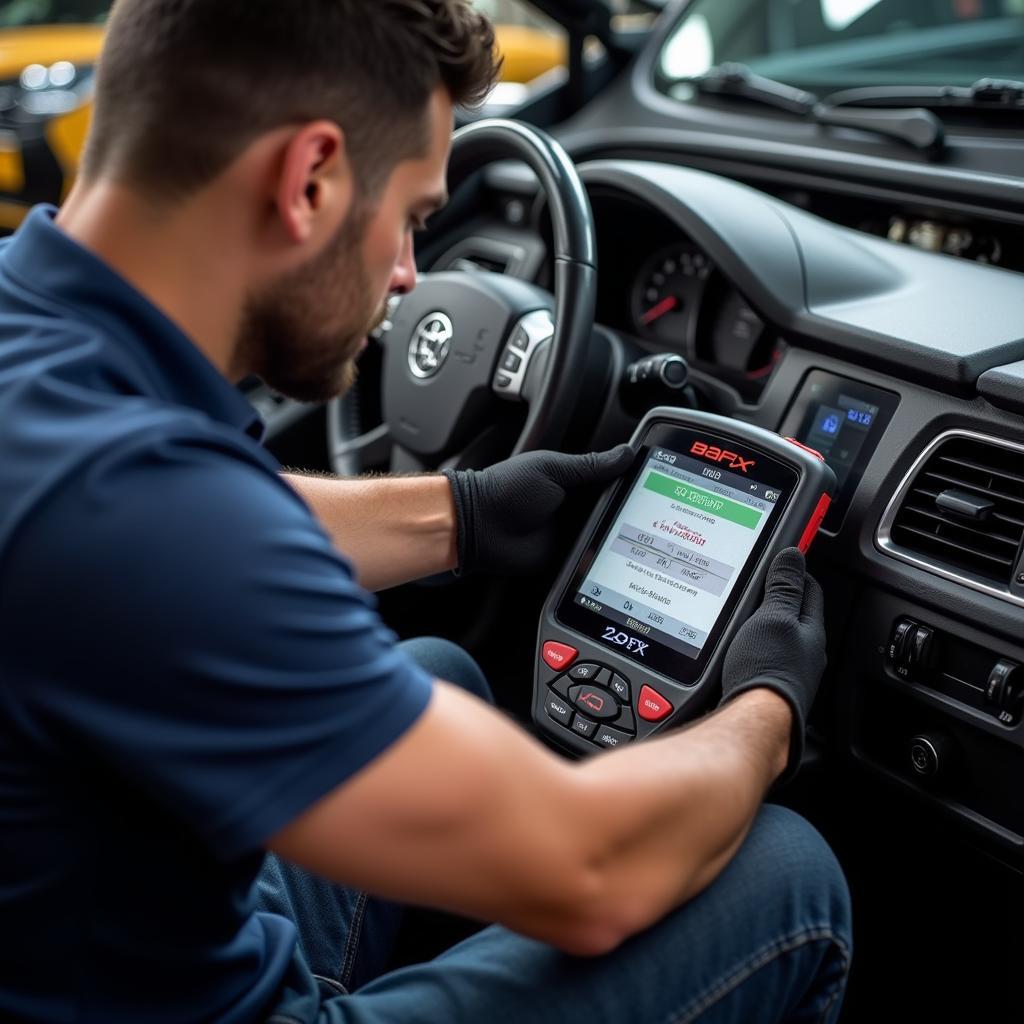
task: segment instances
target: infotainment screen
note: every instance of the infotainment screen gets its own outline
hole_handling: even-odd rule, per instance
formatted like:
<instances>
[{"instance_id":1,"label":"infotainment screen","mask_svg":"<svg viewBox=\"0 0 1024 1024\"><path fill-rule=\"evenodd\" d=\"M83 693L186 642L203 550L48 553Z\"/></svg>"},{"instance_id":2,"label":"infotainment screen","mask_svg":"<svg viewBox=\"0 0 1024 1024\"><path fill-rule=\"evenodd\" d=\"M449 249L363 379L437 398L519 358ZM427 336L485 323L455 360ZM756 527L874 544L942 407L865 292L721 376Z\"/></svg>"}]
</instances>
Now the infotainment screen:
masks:
<instances>
[{"instance_id":1,"label":"infotainment screen","mask_svg":"<svg viewBox=\"0 0 1024 1024\"><path fill-rule=\"evenodd\" d=\"M678 678L678 656L697 660L731 607L731 595L745 579L745 570L764 544L796 481L796 474L764 454L747 451L726 440L675 429L675 446L653 445L642 448L624 498L613 503L598 535L599 541L583 560L562 602L559 617L629 656L666 671L671 661Z\"/></svg>"}]
</instances>

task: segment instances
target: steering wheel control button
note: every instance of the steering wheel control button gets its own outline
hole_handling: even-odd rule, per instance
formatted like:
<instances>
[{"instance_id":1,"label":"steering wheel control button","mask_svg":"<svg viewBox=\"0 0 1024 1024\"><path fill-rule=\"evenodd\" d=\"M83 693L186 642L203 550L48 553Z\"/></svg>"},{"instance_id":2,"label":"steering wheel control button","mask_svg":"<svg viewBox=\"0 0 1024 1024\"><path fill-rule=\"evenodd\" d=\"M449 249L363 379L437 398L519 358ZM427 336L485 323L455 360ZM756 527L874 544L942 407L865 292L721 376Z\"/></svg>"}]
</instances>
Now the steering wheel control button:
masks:
<instances>
[{"instance_id":1,"label":"steering wheel control button","mask_svg":"<svg viewBox=\"0 0 1024 1024\"><path fill-rule=\"evenodd\" d=\"M520 352L525 352L529 347L530 338L525 329L521 326L517 326L513 332L509 341L509 347Z\"/></svg>"},{"instance_id":2,"label":"steering wheel control button","mask_svg":"<svg viewBox=\"0 0 1024 1024\"><path fill-rule=\"evenodd\" d=\"M519 369L522 365L522 356L518 355L509 348L502 357L501 366L502 370L506 370L511 374L518 373Z\"/></svg>"},{"instance_id":3,"label":"steering wheel control button","mask_svg":"<svg viewBox=\"0 0 1024 1024\"><path fill-rule=\"evenodd\" d=\"M555 695L549 693L545 705L545 709L549 717L566 726L570 726L573 717L573 713L567 702Z\"/></svg>"},{"instance_id":4,"label":"steering wheel control button","mask_svg":"<svg viewBox=\"0 0 1024 1024\"><path fill-rule=\"evenodd\" d=\"M614 748L627 744L635 738L630 734L606 725L600 725L597 730L593 738L594 742L606 748Z\"/></svg>"},{"instance_id":5,"label":"steering wheel control button","mask_svg":"<svg viewBox=\"0 0 1024 1024\"><path fill-rule=\"evenodd\" d=\"M637 712L642 719L649 722L659 722L672 712L673 706L669 701L652 688L645 684L641 689L638 700Z\"/></svg>"},{"instance_id":6,"label":"steering wheel control button","mask_svg":"<svg viewBox=\"0 0 1024 1024\"><path fill-rule=\"evenodd\" d=\"M561 671L568 668L578 656L578 650L568 645L553 641L546 641L542 649L542 659L549 667L557 671Z\"/></svg>"},{"instance_id":7,"label":"steering wheel control button","mask_svg":"<svg viewBox=\"0 0 1024 1024\"><path fill-rule=\"evenodd\" d=\"M576 708L595 719L602 720L616 719L621 711L618 703L610 693L598 687L587 684L581 684L570 687L569 698Z\"/></svg>"},{"instance_id":8,"label":"steering wheel control button","mask_svg":"<svg viewBox=\"0 0 1024 1024\"><path fill-rule=\"evenodd\" d=\"M598 723L577 714L571 725L571 730L588 739L593 737L598 728Z\"/></svg>"},{"instance_id":9,"label":"steering wheel control button","mask_svg":"<svg viewBox=\"0 0 1024 1024\"><path fill-rule=\"evenodd\" d=\"M499 367L511 374L517 373L521 366L523 357L510 349L508 349L503 356Z\"/></svg>"},{"instance_id":10,"label":"steering wheel control button","mask_svg":"<svg viewBox=\"0 0 1024 1024\"><path fill-rule=\"evenodd\" d=\"M608 686L618 699L627 704L631 703L631 695L629 683L619 674L614 673Z\"/></svg>"},{"instance_id":11,"label":"steering wheel control button","mask_svg":"<svg viewBox=\"0 0 1024 1024\"><path fill-rule=\"evenodd\" d=\"M554 334L554 324L551 312L544 308L525 314L513 329L505 346L492 385L493 391L501 397L512 400L521 398L524 384L531 359L539 348L550 341Z\"/></svg>"}]
</instances>

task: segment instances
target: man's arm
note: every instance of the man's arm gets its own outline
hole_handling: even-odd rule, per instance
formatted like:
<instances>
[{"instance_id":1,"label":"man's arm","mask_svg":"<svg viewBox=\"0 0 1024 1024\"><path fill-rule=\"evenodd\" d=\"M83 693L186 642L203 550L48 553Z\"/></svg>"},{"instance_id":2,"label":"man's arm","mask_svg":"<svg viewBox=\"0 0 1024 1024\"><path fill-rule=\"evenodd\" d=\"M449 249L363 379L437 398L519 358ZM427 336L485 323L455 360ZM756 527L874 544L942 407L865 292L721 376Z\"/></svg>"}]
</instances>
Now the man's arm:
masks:
<instances>
[{"instance_id":1,"label":"man's arm","mask_svg":"<svg viewBox=\"0 0 1024 1024\"><path fill-rule=\"evenodd\" d=\"M276 853L319 874L398 900L444 907L482 920L498 922L576 954L600 954L614 947L708 885L734 854L747 832L766 791L785 765L792 717L786 702L766 690L752 691L685 732L604 755L578 765L561 760L487 706L440 682L430 707L418 724L388 753L274 837L269 845Z\"/></svg>"},{"instance_id":2,"label":"man's arm","mask_svg":"<svg viewBox=\"0 0 1024 1024\"><path fill-rule=\"evenodd\" d=\"M746 834L766 791L800 749L791 734L801 731L824 667L824 631L820 588L804 574L803 555L791 548L778 556L769 572L764 603L733 639L723 673L724 707L685 731L600 755L576 766L558 758L489 707L440 682L422 719L393 748L270 839L272 850L318 873L396 899L440 906L508 926L577 954L605 953L708 885L733 856Z\"/></svg>"},{"instance_id":3,"label":"man's arm","mask_svg":"<svg viewBox=\"0 0 1024 1024\"><path fill-rule=\"evenodd\" d=\"M377 591L457 567L457 544L455 510L451 487L444 476L427 476L343 479L287 475L285 479L307 503L336 546L353 563L359 583L368 590Z\"/></svg>"},{"instance_id":4,"label":"man's arm","mask_svg":"<svg viewBox=\"0 0 1024 1024\"><path fill-rule=\"evenodd\" d=\"M552 540L552 519L571 488L607 483L620 476L632 462L633 453L627 444L607 452L576 455L544 451L524 453L483 470L448 470L444 475L400 478L353 479L289 476L284 477L307 503L335 544L354 564L359 582L368 590L380 590L457 567L464 574L481 569L492 572L527 573L549 563Z\"/></svg>"}]
</instances>

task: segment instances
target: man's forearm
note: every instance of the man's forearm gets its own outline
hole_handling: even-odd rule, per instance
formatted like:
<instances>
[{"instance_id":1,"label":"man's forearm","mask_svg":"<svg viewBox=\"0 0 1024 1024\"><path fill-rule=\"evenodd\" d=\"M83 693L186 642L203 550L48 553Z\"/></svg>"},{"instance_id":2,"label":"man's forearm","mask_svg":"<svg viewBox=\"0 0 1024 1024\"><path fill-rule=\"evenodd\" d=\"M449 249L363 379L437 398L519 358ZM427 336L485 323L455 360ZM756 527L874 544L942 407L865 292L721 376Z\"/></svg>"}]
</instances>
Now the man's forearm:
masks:
<instances>
[{"instance_id":1,"label":"man's forearm","mask_svg":"<svg viewBox=\"0 0 1024 1024\"><path fill-rule=\"evenodd\" d=\"M729 861L745 837L765 793L785 767L792 714L786 701L767 690L751 690L688 730L572 765L554 755L493 709L452 686L439 682L420 721L374 764L321 801L275 837L270 845L277 853L321 875L405 902L424 903L502 924L576 954L598 954L610 950L707 886ZM341 822L362 821L359 844L350 843Z\"/></svg>"},{"instance_id":2,"label":"man's forearm","mask_svg":"<svg viewBox=\"0 0 1024 1024\"><path fill-rule=\"evenodd\" d=\"M585 763L578 769L595 798L595 814L608 824L596 830L594 855L603 892L624 894L618 901L619 921L613 923L613 940L619 940L655 922L669 909L695 896L721 872L742 844L767 791L786 766L793 715L784 699L762 688L742 696L686 730Z\"/></svg>"},{"instance_id":3,"label":"man's forearm","mask_svg":"<svg viewBox=\"0 0 1024 1024\"><path fill-rule=\"evenodd\" d=\"M450 484L441 476L342 479L286 475L285 479L309 505L338 548L354 563L360 583L369 590L376 591L455 568L457 564L455 513Z\"/></svg>"}]
</instances>

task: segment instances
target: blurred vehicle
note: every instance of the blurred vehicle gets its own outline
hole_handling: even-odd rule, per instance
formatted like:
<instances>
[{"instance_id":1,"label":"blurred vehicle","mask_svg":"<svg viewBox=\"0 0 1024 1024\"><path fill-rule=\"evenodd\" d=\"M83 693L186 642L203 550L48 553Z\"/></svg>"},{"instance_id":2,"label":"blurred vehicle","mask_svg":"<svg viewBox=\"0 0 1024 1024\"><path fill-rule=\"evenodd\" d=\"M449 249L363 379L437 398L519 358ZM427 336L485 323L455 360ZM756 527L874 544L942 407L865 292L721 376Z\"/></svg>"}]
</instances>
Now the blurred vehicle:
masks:
<instances>
[{"instance_id":1,"label":"blurred vehicle","mask_svg":"<svg viewBox=\"0 0 1024 1024\"><path fill-rule=\"evenodd\" d=\"M563 66L566 62L567 47L563 34L536 25L524 24L500 23L497 27L497 47L503 58L502 78L506 82L526 84L555 68Z\"/></svg>"},{"instance_id":2,"label":"blurred vehicle","mask_svg":"<svg viewBox=\"0 0 1024 1024\"><path fill-rule=\"evenodd\" d=\"M10 0L0 4L0 231L16 229L28 208L39 201L59 202L74 177L88 124L93 70L102 45L103 27L110 0Z\"/></svg>"},{"instance_id":3,"label":"blurred vehicle","mask_svg":"<svg viewBox=\"0 0 1024 1024\"><path fill-rule=\"evenodd\" d=\"M39 202L60 202L74 180L90 118L93 74L100 53L110 0L10 0L0 4L0 234L15 230L30 207ZM483 0L478 4L498 20L498 48L504 57L503 76L507 83L528 83L566 62L565 34L555 24L508 0Z\"/></svg>"},{"instance_id":4,"label":"blurred vehicle","mask_svg":"<svg viewBox=\"0 0 1024 1024\"><path fill-rule=\"evenodd\" d=\"M490 17L497 27L497 48L503 57L502 78L504 83L527 84L556 67L565 66L567 59L567 47L564 29L519 0L474 0L474 6Z\"/></svg>"}]
</instances>

